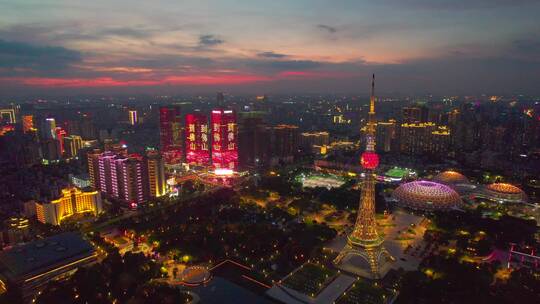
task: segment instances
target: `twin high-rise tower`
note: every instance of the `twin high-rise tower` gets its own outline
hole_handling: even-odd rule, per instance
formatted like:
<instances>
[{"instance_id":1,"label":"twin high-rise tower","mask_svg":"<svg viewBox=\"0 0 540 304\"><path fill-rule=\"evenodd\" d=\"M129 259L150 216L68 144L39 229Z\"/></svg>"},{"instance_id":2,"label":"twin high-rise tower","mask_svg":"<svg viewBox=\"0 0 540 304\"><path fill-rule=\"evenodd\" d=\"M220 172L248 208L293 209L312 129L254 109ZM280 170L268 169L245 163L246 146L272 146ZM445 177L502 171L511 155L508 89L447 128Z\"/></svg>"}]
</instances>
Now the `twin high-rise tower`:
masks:
<instances>
[{"instance_id":1,"label":"twin high-rise tower","mask_svg":"<svg viewBox=\"0 0 540 304\"><path fill-rule=\"evenodd\" d=\"M375 211L375 182L374 171L379 163L379 158L375 151L375 132L376 128L375 113L375 104L374 83L375 77L373 74L370 101L369 116L365 134L366 138L366 147L365 151L361 156L360 162L365 171L365 177L361 189L361 196L356 221L353 232L347 237L347 243L334 262L339 269L373 279L381 278L390 268L393 259L388 252L383 246L384 239L379 235L376 228Z\"/></svg>"},{"instance_id":2,"label":"twin high-rise tower","mask_svg":"<svg viewBox=\"0 0 540 304\"><path fill-rule=\"evenodd\" d=\"M199 113L185 114L185 121L181 117L179 107L160 107L160 133L161 151L167 164L179 164L185 159L186 163L207 166L211 164L215 171L221 173L229 173L238 169L238 148L236 114L233 110L225 109L220 107L211 111L210 122L205 114ZM218 104L223 104L223 94L218 94Z\"/></svg>"}]
</instances>

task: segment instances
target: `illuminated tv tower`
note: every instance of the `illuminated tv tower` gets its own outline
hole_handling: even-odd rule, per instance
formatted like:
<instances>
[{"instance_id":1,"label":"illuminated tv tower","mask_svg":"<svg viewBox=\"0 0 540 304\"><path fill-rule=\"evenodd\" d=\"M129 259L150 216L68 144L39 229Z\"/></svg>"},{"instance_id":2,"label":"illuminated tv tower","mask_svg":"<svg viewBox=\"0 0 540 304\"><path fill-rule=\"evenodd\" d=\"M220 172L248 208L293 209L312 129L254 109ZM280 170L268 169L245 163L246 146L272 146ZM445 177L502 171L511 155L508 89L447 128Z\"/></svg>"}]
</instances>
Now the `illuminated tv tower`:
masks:
<instances>
[{"instance_id":1,"label":"illuminated tv tower","mask_svg":"<svg viewBox=\"0 0 540 304\"><path fill-rule=\"evenodd\" d=\"M374 83L375 77L373 74L371 92L369 116L366 131L366 150L361 156L361 164L365 171L365 176L361 191L361 196L356 221L353 232L348 236L347 243L338 256L334 261L338 268L355 274L374 279L380 278L389 270L391 263L394 259L383 246L384 239L378 233L376 228L375 211L375 184L374 169L379 165L379 158L375 151L375 132L376 128L375 113L375 106Z\"/></svg>"}]
</instances>

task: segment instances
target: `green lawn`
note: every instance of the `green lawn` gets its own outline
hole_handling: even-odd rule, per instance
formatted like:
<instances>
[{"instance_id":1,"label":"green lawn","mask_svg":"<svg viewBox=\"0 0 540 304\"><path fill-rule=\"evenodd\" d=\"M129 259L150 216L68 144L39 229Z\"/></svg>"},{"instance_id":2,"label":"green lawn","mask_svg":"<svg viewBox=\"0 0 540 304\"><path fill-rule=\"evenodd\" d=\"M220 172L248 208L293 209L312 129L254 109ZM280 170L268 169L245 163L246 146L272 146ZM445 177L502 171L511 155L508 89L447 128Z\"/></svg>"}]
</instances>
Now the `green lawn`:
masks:
<instances>
[{"instance_id":1,"label":"green lawn","mask_svg":"<svg viewBox=\"0 0 540 304\"><path fill-rule=\"evenodd\" d=\"M393 295L388 291L379 286L375 286L371 283L363 280L361 280L354 283L352 287L340 298L338 299L337 304L351 304L358 303L375 304L379 304L386 303L387 299Z\"/></svg>"},{"instance_id":2,"label":"green lawn","mask_svg":"<svg viewBox=\"0 0 540 304\"><path fill-rule=\"evenodd\" d=\"M334 278L337 272L336 270L321 265L308 263L303 265L303 267L285 279L282 285L307 295L314 297Z\"/></svg>"}]
</instances>

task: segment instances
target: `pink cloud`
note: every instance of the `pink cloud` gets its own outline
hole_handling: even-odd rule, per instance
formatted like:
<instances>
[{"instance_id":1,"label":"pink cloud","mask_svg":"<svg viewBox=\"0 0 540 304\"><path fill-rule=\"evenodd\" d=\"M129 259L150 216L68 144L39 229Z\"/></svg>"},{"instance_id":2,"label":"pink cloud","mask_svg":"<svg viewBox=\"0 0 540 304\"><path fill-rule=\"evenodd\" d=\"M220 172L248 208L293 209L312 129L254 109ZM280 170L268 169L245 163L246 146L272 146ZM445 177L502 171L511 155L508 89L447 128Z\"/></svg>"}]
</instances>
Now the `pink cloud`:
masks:
<instances>
[{"instance_id":1,"label":"pink cloud","mask_svg":"<svg viewBox=\"0 0 540 304\"><path fill-rule=\"evenodd\" d=\"M27 86L58 88L111 87L137 87L150 86L173 85L192 85L196 86L215 85L236 85L292 79L294 80L309 79L340 78L352 76L346 73L327 71L284 71L274 75L266 75L223 73L184 75L170 75L157 78L119 79L108 76L106 77L82 78L73 78L61 77L57 78L47 77L8 77L0 78L0 81L15 84Z\"/></svg>"},{"instance_id":2,"label":"pink cloud","mask_svg":"<svg viewBox=\"0 0 540 304\"><path fill-rule=\"evenodd\" d=\"M20 77L0 78L1 81L30 86L43 87L69 88L84 87L116 87L139 86L179 85L205 85L226 84L231 85L252 83L256 82L271 81L271 77L256 75L241 75L196 75L174 76L169 76L159 79L146 79L124 80L116 79L109 77L87 78L59 78L37 77L30 77L26 78Z\"/></svg>"},{"instance_id":3,"label":"pink cloud","mask_svg":"<svg viewBox=\"0 0 540 304\"><path fill-rule=\"evenodd\" d=\"M339 78L351 76L349 74L341 72L323 71L283 71L278 74L278 78L295 78L299 79L304 78L319 78L317 79L326 78Z\"/></svg>"}]
</instances>

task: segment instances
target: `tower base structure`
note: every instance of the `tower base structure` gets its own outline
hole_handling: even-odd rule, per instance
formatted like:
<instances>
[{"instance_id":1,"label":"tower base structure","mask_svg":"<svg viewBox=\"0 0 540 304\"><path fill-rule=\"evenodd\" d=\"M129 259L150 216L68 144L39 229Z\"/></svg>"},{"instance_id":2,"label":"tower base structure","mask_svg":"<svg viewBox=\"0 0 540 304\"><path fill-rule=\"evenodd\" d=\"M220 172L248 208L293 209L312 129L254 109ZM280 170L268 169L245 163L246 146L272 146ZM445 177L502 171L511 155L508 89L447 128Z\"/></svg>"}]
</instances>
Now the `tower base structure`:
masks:
<instances>
[{"instance_id":1,"label":"tower base structure","mask_svg":"<svg viewBox=\"0 0 540 304\"><path fill-rule=\"evenodd\" d=\"M392 267L392 265L395 260L386 249L382 246L382 242L376 245L366 246L356 244L349 240L335 260L334 263L338 269L369 279L381 279Z\"/></svg>"}]
</instances>

